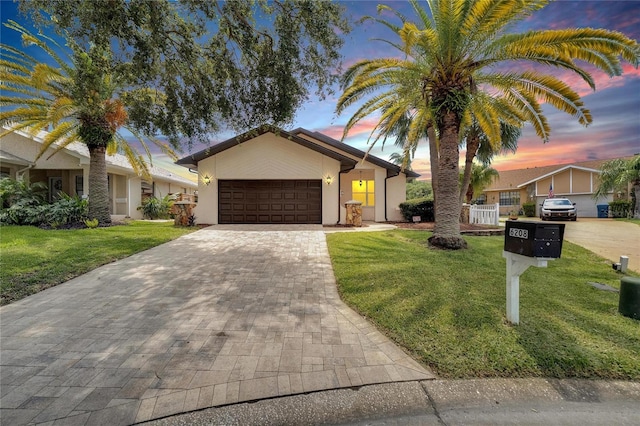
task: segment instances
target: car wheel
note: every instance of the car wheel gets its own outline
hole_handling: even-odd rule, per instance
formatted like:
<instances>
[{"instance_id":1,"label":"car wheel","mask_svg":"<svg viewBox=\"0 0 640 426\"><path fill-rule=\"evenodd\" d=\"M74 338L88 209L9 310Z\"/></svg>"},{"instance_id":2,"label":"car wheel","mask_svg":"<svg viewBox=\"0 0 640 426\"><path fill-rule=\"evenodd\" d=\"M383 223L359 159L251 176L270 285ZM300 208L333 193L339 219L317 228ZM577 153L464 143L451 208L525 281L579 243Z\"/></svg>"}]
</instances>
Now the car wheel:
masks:
<instances>
[{"instance_id":1,"label":"car wheel","mask_svg":"<svg viewBox=\"0 0 640 426\"><path fill-rule=\"evenodd\" d=\"M576 220L577 222L577 217L573 217L575 218L570 219L575 222Z\"/></svg>"}]
</instances>

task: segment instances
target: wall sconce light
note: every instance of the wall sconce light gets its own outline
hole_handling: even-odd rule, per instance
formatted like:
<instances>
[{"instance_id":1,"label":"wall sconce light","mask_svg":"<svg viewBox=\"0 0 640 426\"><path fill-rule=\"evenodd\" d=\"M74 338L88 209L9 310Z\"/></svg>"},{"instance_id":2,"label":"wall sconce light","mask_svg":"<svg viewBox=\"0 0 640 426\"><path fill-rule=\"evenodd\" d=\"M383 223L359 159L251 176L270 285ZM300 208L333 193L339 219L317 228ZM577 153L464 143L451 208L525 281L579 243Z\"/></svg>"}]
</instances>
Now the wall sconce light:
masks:
<instances>
[{"instance_id":1,"label":"wall sconce light","mask_svg":"<svg viewBox=\"0 0 640 426\"><path fill-rule=\"evenodd\" d=\"M203 183L207 186L209 186L211 182L211 177L209 175L205 174L202 178Z\"/></svg>"},{"instance_id":2,"label":"wall sconce light","mask_svg":"<svg viewBox=\"0 0 640 426\"><path fill-rule=\"evenodd\" d=\"M333 177L331 175L327 175L324 179L326 184L330 186L333 181Z\"/></svg>"}]
</instances>

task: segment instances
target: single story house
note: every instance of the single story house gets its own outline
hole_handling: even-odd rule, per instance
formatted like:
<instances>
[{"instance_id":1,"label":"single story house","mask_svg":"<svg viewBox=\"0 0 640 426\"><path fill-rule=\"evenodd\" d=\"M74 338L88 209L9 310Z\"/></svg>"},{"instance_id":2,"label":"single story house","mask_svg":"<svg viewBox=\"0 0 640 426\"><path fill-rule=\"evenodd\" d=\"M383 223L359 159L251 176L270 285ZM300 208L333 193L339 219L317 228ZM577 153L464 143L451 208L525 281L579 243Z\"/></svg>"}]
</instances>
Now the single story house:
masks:
<instances>
[{"instance_id":1,"label":"single story house","mask_svg":"<svg viewBox=\"0 0 640 426\"><path fill-rule=\"evenodd\" d=\"M43 182L48 185L50 202L61 192L71 195L88 196L89 156L88 148L83 143L72 143L49 158L55 149L50 148L37 161L36 158L42 147L42 142L46 132L41 132L37 137L21 131L14 131L0 138L0 176L17 179L24 178L30 183ZM109 183L110 212L114 220L128 217L136 219L142 218L142 213L136 209L141 205L143 197L152 196L161 197L175 193L194 194L197 189L197 183L155 166L150 166L151 180L145 180L134 172L124 155L117 154L112 156L106 156L106 160Z\"/></svg>"},{"instance_id":2,"label":"single story house","mask_svg":"<svg viewBox=\"0 0 640 426\"><path fill-rule=\"evenodd\" d=\"M600 165L609 160L592 160L573 163L504 171L499 172L499 178L483 191L479 201L489 204L500 203L500 215L505 215L511 210L520 210L524 202L534 202L536 206L536 216L539 215L540 204L551 194L556 197L566 197L576 204L578 217L598 217L597 205L607 204L615 198L613 193L598 199L593 199L593 194L597 187L600 174Z\"/></svg>"},{"instance_id":3,"label":"single story house","mask_svg":"<svg viewBox=\"0 0 640 426\"><path fill-rule=\"evenodd\" d=\"M297 224L306 223L332 225L346 223L345 202L353 200L362 202L362 220L379 222L403 220L399 207L400 203L406 200L406 180L420 176L413 171L403 171L400 167L322 134L300 128L288 131L265 125L178 160L177 164L197 171L199 175L198 202L195 213L198 223L219 224L263 223L268 224Z\"/></svg>"}]
</instances>

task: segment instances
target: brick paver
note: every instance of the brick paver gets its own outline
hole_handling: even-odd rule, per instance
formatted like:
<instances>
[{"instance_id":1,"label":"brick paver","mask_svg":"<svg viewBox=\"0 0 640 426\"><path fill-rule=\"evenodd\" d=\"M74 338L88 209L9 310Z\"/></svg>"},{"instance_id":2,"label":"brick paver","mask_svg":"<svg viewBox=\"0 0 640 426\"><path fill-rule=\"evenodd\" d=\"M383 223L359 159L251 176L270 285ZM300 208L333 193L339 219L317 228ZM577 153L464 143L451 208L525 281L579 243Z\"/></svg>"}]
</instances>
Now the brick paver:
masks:
<instances>
[{"instance_id":1,"label":"brick paver","mask_svg":"<svg viewBox=\"0 0 640 426\"><path fill-rule=\"evenodd\" d=\"M339 300L322 226L215 226L195 232L163 245L97 269L64 284L0 308L0 419L3 424L37 424L63 420L69 424L130 424L197 409L292 394L386 382L430 379L434 377Z\"/></svg>"}]
</instances>

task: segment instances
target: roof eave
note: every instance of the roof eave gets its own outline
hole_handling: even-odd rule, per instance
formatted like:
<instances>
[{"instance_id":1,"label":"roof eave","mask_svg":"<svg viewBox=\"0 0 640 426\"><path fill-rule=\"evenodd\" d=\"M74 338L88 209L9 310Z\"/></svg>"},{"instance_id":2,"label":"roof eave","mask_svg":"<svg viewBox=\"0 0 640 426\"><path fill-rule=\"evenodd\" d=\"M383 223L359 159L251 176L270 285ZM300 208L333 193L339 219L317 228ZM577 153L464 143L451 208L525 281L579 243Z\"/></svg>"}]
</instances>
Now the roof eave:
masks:
<instances>
[{"instance_id":1,"label":"roof eave","mask_svg":"<svg viewBox=\"0 0 640 426\"><path fill-rule=\"evenodd\" d=\"M351 168L355 167L357 161L350 158L339 153L328 149L291 133L285 131L274 126L264 125L237 136L178 160L174 163L192 169L197 169L198 162L224 151L232 147L243 143L269 132L276 134L310 149L341 162L341 167Z\"/></svg>"},{"instance_id":2,"label":"roof eave","mask_svg":"<svg viewBox=\"0 0 640 426\"><path fill-rule=\"evenodd\" d=\"M335 148L360 158L361 159L383 168L387 169L387 177L396 176L404 172L407 178L416 178L422 176L414 171L407 170L403 170L398 166L370 154L318 132L312 132L303 128L298 128L290 132L296 134L301 133L319 140Z\"/></svg>"},{"instance_id":3,"label":"roof eave","mask_svg":"<svg viewBox=\"0 0 640 426\"><path fill-rule=\"evenodd\" d=\"M532 183L536 182L540 180L559 173L569 169L575 169L597 173L601 174L600 170L583 167L572 165L567 165L560 168L523 183L518 185L517 188L524 187Z\"/></svg>"}]
</instances>

